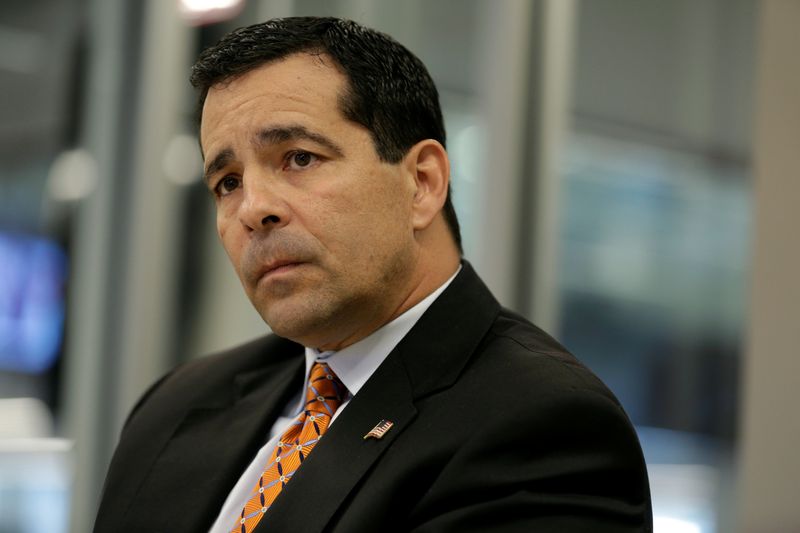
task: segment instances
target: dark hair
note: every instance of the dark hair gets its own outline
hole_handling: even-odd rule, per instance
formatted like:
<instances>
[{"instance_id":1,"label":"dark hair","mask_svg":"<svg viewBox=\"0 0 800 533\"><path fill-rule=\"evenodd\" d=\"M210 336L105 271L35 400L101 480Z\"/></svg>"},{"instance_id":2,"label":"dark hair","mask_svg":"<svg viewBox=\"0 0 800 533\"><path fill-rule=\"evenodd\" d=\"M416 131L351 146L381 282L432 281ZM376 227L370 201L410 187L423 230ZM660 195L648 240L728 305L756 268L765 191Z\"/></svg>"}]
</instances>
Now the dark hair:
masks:
<instances>
[{"instance_id":1,"label":"dark hair","mask_svg":"<svg viewBox=\"0 0 800 533\"><path fill-rule=\"evenodd\" d=\"M215 45L203 51L192 68L191 84L199 90L198 119L202 118L202 107L211 86L230 80L264 64L297 53L324 54L332 57L347 77L348 86L344 94L340 95L340 106L344 117L365 127L371 134L376 151L381 160L391 163L398 163L413 145L424 139L435 139L444 146L446 137L437 90L423 63L405 47L387 35L365 27L352 21L333 18L293 17L271 20L235 30L224 37ZM461 251L461 236L449 189L442 212L457 246Z\"/></svg>"}]
</instances>

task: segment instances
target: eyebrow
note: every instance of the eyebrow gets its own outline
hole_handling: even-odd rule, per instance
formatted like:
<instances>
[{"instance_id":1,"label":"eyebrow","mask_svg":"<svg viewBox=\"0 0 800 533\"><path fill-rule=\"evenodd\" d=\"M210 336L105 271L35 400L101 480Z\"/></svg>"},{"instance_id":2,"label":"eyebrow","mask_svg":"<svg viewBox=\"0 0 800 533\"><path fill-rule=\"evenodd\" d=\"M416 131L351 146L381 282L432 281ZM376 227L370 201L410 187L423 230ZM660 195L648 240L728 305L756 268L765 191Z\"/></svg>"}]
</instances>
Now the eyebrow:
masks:
<instances>
[{"instance_id":1,"label":"eyebrow","mask_svg":"<svg viewBox=\"0 0 800 533\"><path fill-rule=\"evenodd\" d=\"M203 179L208 184L212 176L230 163L234 158L234 151L230 148L226 148L214 157L205 169Z\"/></svg>"},{"instance_id":2,"label":"eyebrow","mask_svg":"<svg viewBox=\"0 0 800 533\"><path fill-rule=\"evenodd\" d=\"M310 141L326 148L339 157L343 157L343 152L342 148L329 138L316 132L312 132L302 125L290 125L282 126L270 127L260 130L257 135L257 142L260 144L278 144L289 141L301 139Z\"/></svg>"},{"instance_id":3,"label":"eyebrow","mask_svg":"<svg viewBox=\"0 0 800 533\"><path fill-rule=\"evenodd\" d=\"M328 137L312 131L301 125L289 125L264 128L257 133L255 142L260 145L274 145L289 141L301 139L310 141L326 148L339 157L343 157L343 149ZM206 183L210 183L211 177L222 169L235 159L234 151L230 148L225 148L211 160L204 172L203 178Z\"/></svg>"}]
</instances>

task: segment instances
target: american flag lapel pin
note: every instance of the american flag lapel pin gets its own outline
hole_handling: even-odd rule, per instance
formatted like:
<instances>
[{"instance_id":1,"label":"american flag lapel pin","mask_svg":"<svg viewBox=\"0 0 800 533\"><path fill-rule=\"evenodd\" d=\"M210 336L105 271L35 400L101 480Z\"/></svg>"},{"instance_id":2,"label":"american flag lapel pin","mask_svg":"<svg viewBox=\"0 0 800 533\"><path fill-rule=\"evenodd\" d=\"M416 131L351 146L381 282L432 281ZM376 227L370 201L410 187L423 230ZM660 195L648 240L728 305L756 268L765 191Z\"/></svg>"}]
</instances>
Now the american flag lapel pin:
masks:
<instances>
[{"instance_id":1,"label":"american flag lapel pin","mask_svg":"<svg viewBox=\"0 0 800 533\"><path fill-rule=\"evenodd\" d=\"M362 438L365 440L369 438L381 439L393 426L393 422L383 419Z\"/></svg>"}]
</instances>

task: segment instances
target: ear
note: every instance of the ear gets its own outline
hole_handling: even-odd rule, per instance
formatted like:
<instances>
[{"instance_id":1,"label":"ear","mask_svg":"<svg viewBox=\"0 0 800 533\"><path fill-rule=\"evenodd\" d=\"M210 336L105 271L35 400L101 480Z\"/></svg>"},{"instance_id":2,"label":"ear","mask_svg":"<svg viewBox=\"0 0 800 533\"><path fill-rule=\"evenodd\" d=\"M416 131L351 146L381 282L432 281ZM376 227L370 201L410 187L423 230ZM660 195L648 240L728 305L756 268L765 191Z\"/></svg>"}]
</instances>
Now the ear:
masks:
<instances>
[{"instance_id":1,"label":"ear","mask_svg":"<svg viewBox=\"0 0 800 533\"><path fill-rule=\"evenodd\" d=\"M449 187L450 169L449 159L446 150L437 140L427 139L419 142L411 148L404 159L406 166L414 181L414 190L412 223L415 230L421 230L427 228L441 211L446 199Z\"/></svg>"}]
</instances>

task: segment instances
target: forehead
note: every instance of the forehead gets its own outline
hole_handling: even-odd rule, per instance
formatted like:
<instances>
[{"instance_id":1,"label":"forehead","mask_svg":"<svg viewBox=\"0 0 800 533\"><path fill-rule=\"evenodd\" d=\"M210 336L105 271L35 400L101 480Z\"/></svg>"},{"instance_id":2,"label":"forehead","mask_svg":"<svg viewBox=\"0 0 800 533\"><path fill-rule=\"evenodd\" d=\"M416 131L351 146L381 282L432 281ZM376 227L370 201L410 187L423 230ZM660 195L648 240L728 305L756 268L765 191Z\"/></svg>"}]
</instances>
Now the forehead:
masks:
<instances>
[{"instance_id":1,"label":"forehead","mask_svg":"<svg viewBox=\"0 0 800 533\"><path fill-rule=\"evenodd\" d=\"M309 121L322 123L344 120L340 110L340 97L344 92L347 80L329 56L315 54L299 53L257 67L226 82L214 85L209 90L204 104L200 132L202 145L206 148L206 142L213 142L217 134L229 135L231 127L238 130L264 127L264 121L305 123Z\"/></svg>"}]
</instances>

